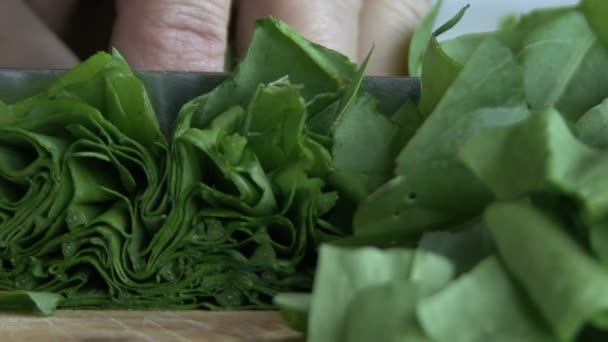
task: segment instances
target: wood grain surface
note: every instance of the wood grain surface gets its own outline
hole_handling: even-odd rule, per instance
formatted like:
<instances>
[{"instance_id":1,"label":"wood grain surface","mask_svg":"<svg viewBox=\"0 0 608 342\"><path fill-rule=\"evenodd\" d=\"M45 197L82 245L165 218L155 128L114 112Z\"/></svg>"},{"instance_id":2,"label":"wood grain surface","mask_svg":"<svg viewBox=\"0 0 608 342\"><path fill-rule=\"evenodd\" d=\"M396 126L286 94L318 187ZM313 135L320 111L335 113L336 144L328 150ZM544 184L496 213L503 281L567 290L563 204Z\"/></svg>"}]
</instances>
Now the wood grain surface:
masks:
<instances>
[{"instance_id":1,"label":"wood grain surface","mask_svg":"<svg viewBox=\"0 0 608 342\"><path fill-rule=\"evenodd\" d=\"M176 312L128 311L59 311L52 317L37 317L4 313L0 314L0 341L59 341L63 342L80 341L173 341L177 342L196 341L283 341L288 342L303 341L301 335L288 328L283 322L277 312L217 312L195 311Z\"/></svg>"}]
</instances>

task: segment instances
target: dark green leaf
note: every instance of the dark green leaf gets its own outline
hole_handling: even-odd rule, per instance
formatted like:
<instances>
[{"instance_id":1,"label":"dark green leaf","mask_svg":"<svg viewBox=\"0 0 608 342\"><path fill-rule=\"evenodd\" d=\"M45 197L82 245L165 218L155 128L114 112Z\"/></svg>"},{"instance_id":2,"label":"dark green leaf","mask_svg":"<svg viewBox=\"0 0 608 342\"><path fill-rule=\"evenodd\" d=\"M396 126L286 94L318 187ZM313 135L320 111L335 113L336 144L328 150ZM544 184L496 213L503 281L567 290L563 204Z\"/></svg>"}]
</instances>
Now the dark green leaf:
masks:
<instances>
[{"instance_id":1,"label":"dark green leaf","mask_svg":"<svg viewBox=\"0 0 608 342\"><path fill-rule=\"evenodd\" d=\"M605 1L599 0L582 0L580 4L582 11L585 15L590 25L598 36L604 47L608 47L608 26L605 21L605 16L608 12L608 5Z\"/></svg>"},{"instance_id":2,"label":"dark green leaf","mask_svg":"<svg viewBox=\"0 0 608 342\"><path fill-rule=\"evenodd\" d=\"M456 15L449 20L434 31L433 34L436 37L448 31L458 24L462 18L463 18L470 6L471 5L467 5L457 12Z\"/></svg>"},{"instance_id":3,"label":"dark green leaf","mask_svg":"<svg viewBox=\"0 0 608 342\"><path fill-rule=\"evenodd\" d=\"M19 291L0 291L0 311L5 311L23 313L30 313L48 316L53 314L57 306L63 298L59 295L50 293Z\"/></svg>"},{"instance_id":4,"label":"dark green leaf","mask_svg":"<svg viewBox=\"0 0 608 342\"><path fill-rule=\"evenodd\" d=\"M436 38L432 37L430 41L424 57L421 76L422 92L420 102L420 110L426 118L433 112L447 91L461 72L463 65L454 60L443 50L441 45Z\"/></svg>"}]
</instances>

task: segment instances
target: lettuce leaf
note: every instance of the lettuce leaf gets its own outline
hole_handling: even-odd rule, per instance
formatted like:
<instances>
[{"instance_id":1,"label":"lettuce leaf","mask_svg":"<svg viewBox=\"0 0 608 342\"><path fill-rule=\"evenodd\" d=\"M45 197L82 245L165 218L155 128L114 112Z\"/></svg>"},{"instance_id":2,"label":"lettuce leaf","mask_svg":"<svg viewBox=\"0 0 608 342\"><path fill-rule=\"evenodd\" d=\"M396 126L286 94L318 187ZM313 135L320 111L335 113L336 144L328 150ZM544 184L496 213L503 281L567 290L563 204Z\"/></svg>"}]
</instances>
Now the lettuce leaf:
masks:
<instances>
[{"instance_id":1,"label":"lettuce leaf","mask_svg":"<svg viewBox=\"0 0 608 342\"><path fill-rule=\"evenodd\" d=\"M30 313L30 312L45 316L49 316L53 314L57 305L61 302L62 298L60 295L50 293L38 292L16 291L0 291L0 310L8 312L25 313Z\"/></svg>"},{"instance_id":2,"label":"lettuce leaf","mask_svg":"<svg viewBox=\"0 0 608 342\"><path fill-rule=\"evenodd\" d=\"M377 112L372 97L360 89L366 64L358 67L342 55L305 40L291 28L274 18L259 21L251 47L233 75L212 91L190 100L179 111L172 133L164 135L145 85L130 69L119 53L99 53L60 77L36 95L11 104L0 104L0 272L0 289L17 296L23 291L46 292L62 295L61 308L146 308L183 309L194 308L227 309L272 307L272 296L283 291L303 291L310 289L318 244L345 236L351 230L340 221L348 212L336 209L336 203L347 201L349 184L334 182L330 177L338 171L367 177L376 162L352 163L347 160L357 146L377 141L370 152L386 148L394 131L392 122ZM381 132L362 141L347 140L363 131L357 122L369 119ZM365 191L371 191L384 180L373 174ZM323 117L328 128L321 133L314 119ZM390 159L384 154L379 154L387 165Z\"/></svg>"},{"instance_id":3,"label":"lettuce leaf","mask_svg":"<svg viewBox=\"0 0 608 342\"><path fill-rule=\"evenodd\" d=\"M383 180L374 192L354 191L360 204L354 214L352 234L336 240L323 242L312 293L284 297L276 303L286 312L297 313L298 330L305 330L310 341L605 341L608 337L608 186L607 122L606 41L608 7L603 1L584 0L577 6L540 9L519 17L511 17L497 31L465 36L441 43L429 31L438 6L430 13L412 42L411 71L420 74L422 92L420 101L408 101L391 121L398 126L388 150L395 165L390 179ZM437 263L414 264L422 255L443 262L450 271L441 273ZM458 14L438 31L449 28L460 19ZM394 256L400 256L399 267L395 267ZM421 51L422 41L427 43L426 51ZM385 164L373 162L378 169ZM417 275L408 274L415 267ZM358 122L369 122L370 116Z\"/></svg>"}]
</instances>

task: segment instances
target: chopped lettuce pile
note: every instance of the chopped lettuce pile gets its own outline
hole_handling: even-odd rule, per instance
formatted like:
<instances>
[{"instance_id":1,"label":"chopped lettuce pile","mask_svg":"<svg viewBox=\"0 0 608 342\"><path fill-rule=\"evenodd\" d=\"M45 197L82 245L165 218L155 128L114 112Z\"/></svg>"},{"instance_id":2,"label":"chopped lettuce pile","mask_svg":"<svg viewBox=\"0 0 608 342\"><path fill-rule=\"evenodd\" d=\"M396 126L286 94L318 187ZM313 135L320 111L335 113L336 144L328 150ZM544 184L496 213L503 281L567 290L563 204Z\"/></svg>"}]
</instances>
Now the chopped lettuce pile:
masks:
<instances>
[{"instance_id":1,"label":"chopped lettuce pile","mask_svg":"<svg viewBox=\"0 0 608 342\"><path fill-rule=\"evenodd\" d=\"M144 83L134 75L119 54L99 53L67 73L38 95L12 104L0 104L0 308L7 310L27 309L49 314L57 303L62 308L194 309L273 309L272 296L284 291L307 291L311 289L318 245L351 235L352 215L359 200L390 177L393 157L389 148L400 125L376 111L376 99L359 91L364 70L339 54L305 40L282 22L269 18L258 23L252 45L237 71L219 87L184 105L169 136L163 135ZM368 158L361 158L359 148L367 148Z\"/></svg>"},{"instance_id":2,"label":"chopped lettuce pile","mask_svg":"<svg viewBox=\"0 0 608 342\"><path fill-rule=\"evenodd\" d=\"M541 9L520 17L507 18L498 30L439 42L439 35L457 23L467 8L433 33L432 28L440 3L427 17L411 43L410 72L421 79L421 100L404 105L400 115L399 141L403 143L394 161L391 178L362 200L353 217L353 235L321 245L312 294L283 292L274 298L289 323L314 341L608 341L608 101L608 2L601 0L583 0L577 6Z\"/></svg>"}]
</instances>

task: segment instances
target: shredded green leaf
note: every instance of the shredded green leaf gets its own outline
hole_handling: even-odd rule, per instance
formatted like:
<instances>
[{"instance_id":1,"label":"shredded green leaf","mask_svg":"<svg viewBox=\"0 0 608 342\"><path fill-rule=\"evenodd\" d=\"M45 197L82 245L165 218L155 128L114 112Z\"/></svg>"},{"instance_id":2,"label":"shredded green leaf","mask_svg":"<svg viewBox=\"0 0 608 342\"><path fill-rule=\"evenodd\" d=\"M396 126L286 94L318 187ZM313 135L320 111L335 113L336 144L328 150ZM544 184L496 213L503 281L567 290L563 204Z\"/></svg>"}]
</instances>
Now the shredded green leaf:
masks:
<instances>
[{"instance_id":1,"label":"shredded green leaf","mask_svg":"<svg viewBox=\"0 0 608 342\"><path fill-rule=\"evenodd\" d=\"M337 172L368 179L366 194L390 176L386 165L377 172L374 159L363 163L348 158L357 142L348 139L362 130L358 119L370 117L380 131L393 125L389 119L377 113L372 97L359 91L365 65L359 68L342 55L305 40L283 22L270 18L258 22L251 48L235 73L216 89L191 100L182 107L171 134L164 136L144 83L131 70L119 54L99 53L59 78L39 94L0 108L0 289L10 294L47 292L63 296L60 308L271 309L277 292L310 290L318 244L346 236L351 229L340 223L335 205L345 197L350 185L331 180ZM373 134L368 137L371 151L388 148L391 136ZM328 130L316 133L311 119L323 116ZM34 308L26 302L11 301L17 306ZM390 165L388 156L380 154L384 164Z\"/></svg>"}]
</instances>

